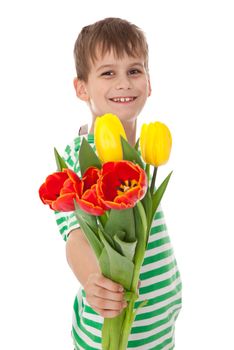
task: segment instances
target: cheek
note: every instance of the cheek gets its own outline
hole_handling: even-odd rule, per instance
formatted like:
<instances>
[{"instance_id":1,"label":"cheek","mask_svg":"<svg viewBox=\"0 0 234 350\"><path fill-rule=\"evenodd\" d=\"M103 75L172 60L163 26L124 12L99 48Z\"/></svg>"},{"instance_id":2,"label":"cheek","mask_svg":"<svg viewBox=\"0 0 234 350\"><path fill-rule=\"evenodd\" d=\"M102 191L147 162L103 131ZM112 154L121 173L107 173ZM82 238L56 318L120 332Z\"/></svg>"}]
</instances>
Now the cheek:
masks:
<instances>
[{"instance_id":1,"label":"cheek","mask_svg":"<svg viewBox=\"0 0 234 350\"><path fill-rule=\"evenodd\" d=\"M139 89L143 92L141 93L146 93L144 94L148 95L149 89L149 82L147 78L145 78L140 81L139 82Z\"/></svg>"},{"instance_id":2,"label":"cheek","mask_svg":"<svg viewBox=\"0 0 234 350\"><path fill-rule=\"evenodd\" d=\"M91 89L91 95L96 101L97 103L99 99L105 97L107 88L104 88L102 84L98 84L96 83Z\"/></svg>"},{"instance_id":3,"label":"cheek","mask_svg":"<svg viewBox=\"0 0 234 350\"><path fill-rule=\"evenodd\" d=\"M151 86L149 83L147 86L147 97L151 96Z\"/></svg>"},{"instance_id":4,"label":"cheek","mask_svg":"<svg viewBox=\"0 0 234 350\"><path fill-rule=\"evenodd\" d=\"M146 100L147 98L150 94L149 86L147 82L143 82L141 86L142 95L142 97L143 95Z\"/></svg>"}]
</instances>

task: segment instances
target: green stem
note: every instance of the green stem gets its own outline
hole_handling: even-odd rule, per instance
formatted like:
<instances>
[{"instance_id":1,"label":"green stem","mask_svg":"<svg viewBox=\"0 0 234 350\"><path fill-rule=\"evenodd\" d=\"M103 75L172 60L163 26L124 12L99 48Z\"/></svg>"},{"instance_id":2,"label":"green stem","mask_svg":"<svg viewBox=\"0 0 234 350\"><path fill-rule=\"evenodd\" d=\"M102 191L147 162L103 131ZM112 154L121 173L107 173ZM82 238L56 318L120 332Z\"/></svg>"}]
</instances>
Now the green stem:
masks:
<instances>
[{"instance_id":1,"label":"green stem","mask_svg":"<svg viewBox=\"0 0 234 350\"><path fill-rule=\"evenodd\" d=\"M127 348L129 336L131 332L132 327L137 311L136 309L134 312L135 301L139 298L138 291L138 284L140 273L141 268L144 258L145 252L146 238L146 234L143 234L142 240L139 240L136 248L134 260L134 268L132 280L130 289L128 295L128 299L130 295L130 299L128 304L119 317L111 319L104 319L104 326L102 332L103 339L102 340L102 346L103 350L126 350Z\"/></svg>"},{"instance_id":2,"label":"green stem","mask_svg":"<svg viewBox=\"0 0 234 350\"><path fill-rule=\"evenodd\" d=\"M126 309L124 309L121 314L113 318L105 318L104 321L102 332L102 350L119 350L119 345L121 341L121 333L123 322L124 322Z\"/></svg>"},{"instance_id":3,"label":"green stem","mask_svg":"<svg viewBox=\"0 0 234 350\"><path fill-rule=\"evenodd\" d=\"M118 350L126 350L127 348L129 335L131 331L133 321L134 321L133 317L134 315L134 311L133 313L135 301L137 300L137 296L133 296L131 300L130 300L126 309L125 317L122 328L120 341L119 348Z\"/></svg>"},{"instance_id":4,"label":"green stem","mask_svg":"<svg viewBox=\"0 0 234 350\"><path fill-rule=\"evenodd\" d=\"M136 292L140 274L140 270L143 262L145 253L144 246L144 241L142 245L143 246L139 246L136 253L135 265L132 282L131 286L131 290L133 293L132 297L129 302L127 307L126 310L125 318L123 323L120 341L120 345L119 350L125 350L127 349L128 341L132 326L135 317L134 308L135 302L138 298L139 297L137 293Z\"/></svg>"},{"instance_id":5,"label":"green stem","mask_svg":"<svg viewBox=\"0 0 234 350\"><path fill-rule=\"evenodd\" d=\"M154 167L153 177L151 183L150 190L152 196L154 192L156 178L157 172L158 167Z\"/></svg>"},{"instance_id":6,"label":"green stem","mask_svg":"<svg viewBox=\"0 0 234 350\"><path fill-rule=\"evenodd\" d=\"M149 186L150 178L150 164L146 164L145 171L147 175L148 186Z\"/></svg>"},{"instance_id":7,"label":"green stem","mask_svg":"<svg viewBox=\"0 0 234 350\"><path fill-rule=\"evenodd\" d=\"M102 228L104 229L106 223L108 219L108 216L106 212L101 216L97 216L97 219L99 223L100 223Z\"/></svg>"}]
</instances>

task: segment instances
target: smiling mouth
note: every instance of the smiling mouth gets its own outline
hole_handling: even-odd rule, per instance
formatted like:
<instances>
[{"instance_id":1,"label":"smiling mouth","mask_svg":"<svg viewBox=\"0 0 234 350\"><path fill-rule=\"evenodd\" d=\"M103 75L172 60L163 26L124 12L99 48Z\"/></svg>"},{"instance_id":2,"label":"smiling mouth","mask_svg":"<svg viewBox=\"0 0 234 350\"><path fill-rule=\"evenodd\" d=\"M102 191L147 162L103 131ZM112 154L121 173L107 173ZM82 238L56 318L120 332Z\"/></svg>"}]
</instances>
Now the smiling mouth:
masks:
<instances>
[{"instance_id":1,"label":"smiling mouth","mask_svg":"<svg viewBox=\"0 0 234 350\"><path fill-rule=\"evenodd\" d=\"M110 98L111 101L118 103L125 103L134 101L137 97L117 97L115 98Z\"/></svg>"}]
</instances>

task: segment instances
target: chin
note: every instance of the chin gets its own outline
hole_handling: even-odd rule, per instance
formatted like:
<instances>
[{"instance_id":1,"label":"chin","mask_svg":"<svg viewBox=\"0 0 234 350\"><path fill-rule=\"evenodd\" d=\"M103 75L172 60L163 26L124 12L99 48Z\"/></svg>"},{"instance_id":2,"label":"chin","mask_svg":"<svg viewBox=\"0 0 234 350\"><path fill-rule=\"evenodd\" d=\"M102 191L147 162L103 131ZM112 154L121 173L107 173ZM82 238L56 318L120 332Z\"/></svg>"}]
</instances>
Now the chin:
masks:
<instances>
[{"instance_id":1,"label":"chin","mask_svg":"<svg viewBox=\"0 0 234 350\"><path fill-rule=\"evenodd\" d=\"M136 119L139 113L137 110L137 112L132 110L127 111L127 110L125 111L120 111L112 112L112 113L117 115L119 119L124 121Z\"/></svg>"},{"instance_id":2,"label":"chin","mask_svg":"<svg viewBox=\"0 0 234 350\"><path fill-rule=\"evenodd\" d=\"M129 115L123 115L116 113L116 114L120 120L122 122L133 121L137 119L137 117L135 116L136 115L132 116L128 114Z\"/></svg>"}]
</instances>

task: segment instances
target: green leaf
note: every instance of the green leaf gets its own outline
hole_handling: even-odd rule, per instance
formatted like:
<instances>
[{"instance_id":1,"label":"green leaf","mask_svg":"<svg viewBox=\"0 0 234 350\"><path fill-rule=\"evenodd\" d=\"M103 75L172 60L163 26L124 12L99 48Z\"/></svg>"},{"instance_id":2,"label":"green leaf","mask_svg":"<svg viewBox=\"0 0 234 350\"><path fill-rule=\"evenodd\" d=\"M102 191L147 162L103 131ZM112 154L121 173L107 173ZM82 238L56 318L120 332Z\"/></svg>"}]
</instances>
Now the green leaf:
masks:
<instances>
[{"instance_id":1,"label":"green leaf","mask_svg":"<svg viewBox=\"0 0 234 350\"><path fill-rule=\"evenodd\" d=\"M140 272L141 267L143 263L145 254L147 237L147 225L146 214L145 214L143 206L141 202L138 202L136 206L134 208L134 213L136 230L137 244L135 252L134 261L133 259L134 265L134 271L132 283L131 288L131 290L136 290L138 284Z\"/></svg>"},{"instance_id":2,"label":"green leaf","mask_svg":"<svg viewBox=\"0 0 234 350\"><path fill-rule=\"evenodd\" d=\"M143 227L144 232L146 232L147 228L147 221L146 212L145 212L143 204L142 204L139 200L136 205L136 209L138 209L139 216L141 219Z\"/></svg>"},{"instance_id":3,"label":"green leaf","mask_svg":"<svg viewBox=\"0 0 234 350\"><path fill-rule=\"evenodd\" d=\"M117 316L113 318L105 318L104 321L102 329L102 349L115 350L119 350L119 346L123 322L125 318L125 310L123 310L120 315ZM110 264L111 264L106 248L104 248L101 255L100 256L99 261L99 265L101 269L103 275L108 278L112 279L111 277Z\"/></svg>"},{"instance_id":4,"label":"green leaf","mask_svg":"<svg viewBox=\"0 0 234 350\"><path fill-rule=\"evenodd\" d=\"M135 319L137 312L140 308L145 306L146 304L147 306L148 300L143 300L145 301L142 301L134 311L133 317L133 321Z\"/></svg>"},{"instance_id":5,"label":"green leaf","mask_svg":"<svg viewBox=\"0 0 234 350\"><path fill-rule=\"evenodd\" d=\"M79 214L82 218L91 228L95 233L97 236L98 234L98 228L97 219L95 215L93 215L89 214L82 210L80 208L77 202L74 199L75 210L76 208L76 213L80 213Z\"/></svg>"},{"instance_id":6,"label":"green leaf","mask_svg":"<svg viewBox=\"0 0 234 350\"><path fill-rule=\"evenodd\" d=\"M61 172L64 169L68 168L68 167L65 161L64 160L59 154L56 148L54 148L54 153L57 166L57 171Z\"/></svg>"},{"instance_id":7,"label":"green leaf","mask_svg":"<svg viewBox=\"0 0 234 350\"><path fill-rule=\"evenodd\" d=\"M98 228L98 233L100 238L100 231L101 231L107 241L112 247L113 249L117 248L115 247L115 243L112 237L104 231L104 230L100 225Z\"/></svg>"},{"instance_id":8,"label":"green leaf","mask_svg":"<svg viewBox=\"0 0 234 350\"><path fill-rule=\"evenodd\" d=\"M143 245L143 242L145 242L146 238L147 223L146 216L144 209L144 208L141 202L138 202L136 206L132 209L134 209L134 215L136 231L136 237L138 241L138 245L141 244Z\"/></svg>"},{"instance_id":9,"label":"green leaf","mask_svg":"<svg viewBox=\"0 0 234 350\"><path fill-rule=\"evenodd\" d=\"M139 140L139 137L134 147L136 151L138 151L139 145L140 138Z\"/></svg>"},{"instance_id":10,"label":"green leaf","mask_svg":"<svg viewBox=\"0 0 234 350\"><path fill-rule=\"evenodd\" d=\"M124 300L129 301L134 298L136 300L138 299L139 295L137 293L130 291L125 291L124 294Z\"/></svg>"},{"instance_id":11,"label":"green leaf","mask_svg":"<svg viewBox=\"0 0 234 350\"><path fill-rule=\"evenodd\" d=\"M103 215L99 216L98 217L99 222L102 227L104 228L106 223L108 219L108 214L106 211Z\"/></svg>"},{"instance_id":12,"label":"green leaf","mask_svg":"<svg viewBox=\"0 0 234 350\"><path fill-rule=\"evenodd\" d=\"M147 224L146 215L143 206L141 202L138 202L136 206L134 208L134 214L135 220L136 232L137 244L135 253L134 260L135 267L139 268L142 264L144 258L146 245L147 237L146 238L147 228ZM135 288L135 285L131 287Z\"/></svg>"},{"instance_id":13,"label":"green leaf","mask_svg":"<svg viewBox=\"0 0 234 350\"><path fill-rule=\"evenodd\" d=\"M98 168L101 169L102 165L100 160L97 156L95 152L92 147L86 139L87 138L83 137L79 152L79 161L82 177L84 173L89 167L93 166Z\"/></svg>"},{"instance_id":14,"label":"green leaf","mask_svg":"<svg viewBox=\"0 0 234 350\"><path fill-rule=\"evenodd\" d=\"M133 275L134 265L130 260L120 254L112 248L100 230L99 232L101 240L105 247L106 252L108 256L108 260L109 272L108 272L106 267L102 263L107 264L107 259L105 255L105 252L101 253L105 256L104 260L102 255L100 261L99 259L99 264L101 268L101 271L105 271L110 274L106 276L106 277L124 286L124 288L129 289L130 289L131 284Z\"/></svg>"},{"instance_id":15,"label":"green leaf","mask_svg":"<svg viewBox=\"0 0 234 350\"><path fill-rule=\"evenodd\" d=\"M103 245L95 233L91 228L86 222L83 218L84 217L80 214L79 210L75 210L75 214L82 230L89 242L97 258L98 259L103 249Z\"/></svg>"},{"instance_id":16,"label":"green leaf","mask_svg":"<svg viewBox=\"0 0 234 350\"><path fill-rule=\"evenodd\" d=\"M123 158L124 160L128 160L136 163L143 169L144 169L144 165L139 154L138 153L135 148L133 148L121 135L121 139L123 154Z\"/></svg>"},{"instance_id":17,"label":"green leaf","mask_svg":"<svg viewBox=\"0 0 234 350\"><path fill-rule=\"evenodd\" d=\"M151 221L152 223L153 218L158 207L166 189L172 173L173 172L172 170L169 174L160 185L152 196L152 206Z\"/></svg>"},{"instance_id":18,"label":"green leaf","mask_svg":"<svg viewBox=\"0 0 234 350\"><path fill-rule=\"evenodd\" d=\"M152 199L149 187L148 189L145 196L144 197L141 201L141 202L143 205L147 218L147 225L149 231L151 225L152 209Z\"/></svg>"},{"instance_id":19,"label":"green leaf","mask_svg":"<svg viewBox=\"0 0 234 350\"><path fill-rule=\"evenodd\" d=\"M111 274L110 267L110 263L108 254L106 248L104 247L99 257L99 264L102 273L105 277L110 278Z\"/></svg>"},{"instance_id":20,"label":"green leaf","mask_svg":"<svg viewBox=\"0 0 234 350\"><path fill-rule=\"evenodd\" d=\"M115 240L117 247L118 245L118 251L121 253L131 261L133 261L133 259L135 252L137 241L137 240L132 241L134 242L126 242L125 239L126 233L123 231L119 231L115 234L114 239Z\"/></svg>"},{"instance_id":21,"label":"green leaf","mask_svg":"<svg viewBox=\"0 0 234 350\"><path fill-rule=\"evenodd\" d=\"M106 223L105 228L106 233L113 237L118 231L122 231L126 232L126 235L125 240L131 242L135 240L135 223L134 219L133 208L127 208L129 209L119 210L111 209L109 213L109 217Z\"/></svg>"}]
</instances>

